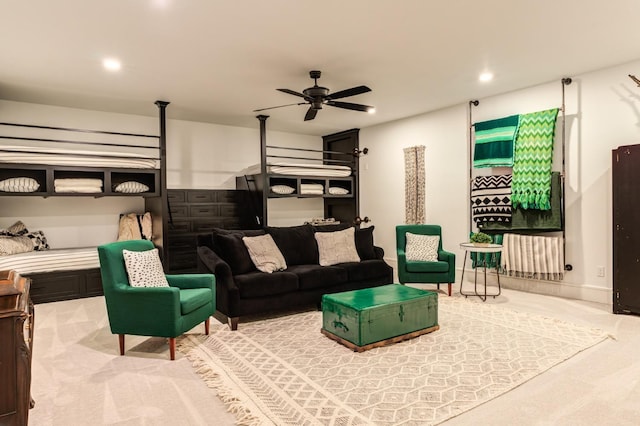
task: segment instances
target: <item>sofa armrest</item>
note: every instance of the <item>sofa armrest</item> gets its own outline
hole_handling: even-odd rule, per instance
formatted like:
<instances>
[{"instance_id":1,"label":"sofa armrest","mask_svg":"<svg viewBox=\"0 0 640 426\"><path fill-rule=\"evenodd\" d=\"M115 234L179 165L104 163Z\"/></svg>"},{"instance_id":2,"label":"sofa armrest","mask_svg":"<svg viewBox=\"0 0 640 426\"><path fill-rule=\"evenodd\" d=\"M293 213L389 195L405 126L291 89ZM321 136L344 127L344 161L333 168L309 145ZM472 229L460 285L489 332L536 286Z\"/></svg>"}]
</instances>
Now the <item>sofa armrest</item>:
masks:
<instances>
[{"instance_id":1,"label":"sofa armrest","mask_svg":"<svg viewBox=\"0 0 640 426\"><path fill-rule=\"evenodd\" d=\"M204 273L211 273L215 275L217 285L220 285L229 290L233 289L237 290L230 266L223 260L212 250L208 247L204 246L199 246L197 249L198 263L198 271Z\"/></svg>"},{"instance_id":2,"label":"sofa armrest","mask_svg":"<svg viewBox=\"0 0 640 426\"><path fill-rule=\"evenodd\" d=\"M384 257L384 250L382 247L374 246L374 252L376 256L377 259L383 259Z\"/></svg>"}]
</instances>

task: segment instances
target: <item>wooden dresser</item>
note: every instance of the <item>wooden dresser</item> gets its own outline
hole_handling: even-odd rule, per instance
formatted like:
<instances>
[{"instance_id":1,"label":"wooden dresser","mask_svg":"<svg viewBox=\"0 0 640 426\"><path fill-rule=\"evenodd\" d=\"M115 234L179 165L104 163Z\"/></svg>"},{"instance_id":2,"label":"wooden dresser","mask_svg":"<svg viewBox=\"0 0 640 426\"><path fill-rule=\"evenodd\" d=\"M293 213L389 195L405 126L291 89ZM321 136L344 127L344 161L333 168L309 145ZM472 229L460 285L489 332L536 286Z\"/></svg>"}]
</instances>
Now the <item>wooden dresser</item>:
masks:
<instances>
[{"instance_id":1,"label":"wooden dresser","mask_svg":"<svg viewBox=\"0 0 640 426\"><path fill-rule=\"evenodd\" d=\"M34 308L29 296L30 280L20 276L13 271L0 271L0 425L27 425L29 410L33 405L30 394L31 376L31 356L33 340L34 322Z\"/></svg>"}]
</instances>

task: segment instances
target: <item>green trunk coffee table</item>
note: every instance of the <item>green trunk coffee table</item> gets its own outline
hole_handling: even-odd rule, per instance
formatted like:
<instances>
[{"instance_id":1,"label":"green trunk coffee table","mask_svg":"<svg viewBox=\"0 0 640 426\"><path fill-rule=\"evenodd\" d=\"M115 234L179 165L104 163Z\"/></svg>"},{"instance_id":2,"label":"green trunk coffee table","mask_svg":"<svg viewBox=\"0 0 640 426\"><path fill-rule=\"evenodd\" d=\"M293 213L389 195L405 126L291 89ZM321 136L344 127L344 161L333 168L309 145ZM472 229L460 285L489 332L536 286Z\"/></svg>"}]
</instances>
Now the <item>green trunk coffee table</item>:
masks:
<instances>
[{"instance_id":1,"label":"green trunk coffee table","mask_svg":"<svg viewBox=\"0 0 640 426\"><path fill-rule=\"evenodd\" d=\"M323 295L322 301L323 321L322 333L355 351L359 352L416 337L439 329L438 320L438 298L437 293L397 284L383 286L332 294Z\"/></svg>"}]
</instances>

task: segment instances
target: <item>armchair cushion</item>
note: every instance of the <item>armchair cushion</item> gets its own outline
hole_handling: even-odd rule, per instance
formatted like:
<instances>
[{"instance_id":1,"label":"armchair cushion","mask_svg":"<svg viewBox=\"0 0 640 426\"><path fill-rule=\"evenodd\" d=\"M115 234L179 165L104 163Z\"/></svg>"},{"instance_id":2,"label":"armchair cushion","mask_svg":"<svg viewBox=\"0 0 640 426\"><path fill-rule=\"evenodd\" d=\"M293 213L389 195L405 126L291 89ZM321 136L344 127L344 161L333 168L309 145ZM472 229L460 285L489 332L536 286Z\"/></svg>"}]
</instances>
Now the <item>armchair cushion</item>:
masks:
<instances>
[{"instance_id":1,"label":"armchair cushion","mask_svg":"<svg viewBox=\"0 0 640 426\"><path fill-rule=\"evenodd\" d=\"M440 236L436 235L423 235L406 232L406 248L405 252L407 261L429 261L433 262L438 260L438 251Z\"/></svg>"},{"instance_id":2,"label":"armchair cushion","mask_svg":"<svg viewBox=\"0 0 640 426\"><path fill-rule=\"evenodd\" d=\"M409 272L419 273L426 272L445 272L445 273L449 271L449 263L446 261L407 261L406 266L406 270Z\"/></svg>"},{"instance_id":3,"label":"armchair cushion","mask_svg":"<svg viewBox=\"0 0 640 426\"><path fill-rule=\"evenodd\" d=\"M125 265L130 285L134 287L170 287L165 276L161 262L159 258L158 250L156 248L145 251L132 251L125 249L121 250L124 258Z\"/></svg>"},{"instance_id":4,"label":"armchair cushion","mask_svg":"<svg viewBox=\"0 0 640 426\"><path fill-rule=\"evenodd\" d=\"M180 296L180 304L181 314L185 315L196 310L201 307L206 305L213 300L213 295L211 289L205 288L197 288L193 289L183 289L179 292Z\"/></svg>"}]
</instances>

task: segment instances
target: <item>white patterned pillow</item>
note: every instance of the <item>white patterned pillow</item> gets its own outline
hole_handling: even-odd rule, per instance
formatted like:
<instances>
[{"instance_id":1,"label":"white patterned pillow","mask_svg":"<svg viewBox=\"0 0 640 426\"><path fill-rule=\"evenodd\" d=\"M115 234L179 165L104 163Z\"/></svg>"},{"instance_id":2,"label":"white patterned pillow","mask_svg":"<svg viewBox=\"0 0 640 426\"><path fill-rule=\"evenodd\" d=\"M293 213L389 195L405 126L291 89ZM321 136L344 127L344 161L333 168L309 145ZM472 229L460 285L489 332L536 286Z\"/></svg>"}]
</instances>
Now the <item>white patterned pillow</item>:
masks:
<instances>
[{"instance_id":1,"label":"white patterned pillow","mask_svg":"<svg viewBox=\"0 0 640 426\"><path fill-rule=\"evenodd\" d=\"M23 253L34 251L34 246L30 238L26 236L0 236L0 256L10 255L14 254Z\"/></svg>"},{"instance_id":2,"label":"white patterned pillow","mask_svg":"<svg viewBox=\"0 0 640 426\"><path fill-rule=\"evenodd\" d=\"M271 191L277 194L282 194L280 195L288 194L292 194L295 190L294 188L287 185L272 185L271 187Z\"/></svg>"},{"instance_id":3,"label":"white patterned pillow","mask_svg":"<svg viewBox=\"0 0 640 426\"><path fill-rule=\"evenodd\" d=\"M26 177L17 177L13 178L10 178L0 181L0 191L11 192L34 192L39 189L40 185L35 179Z\"/></svg>"},{"instance_id":4,"label":"white patterned pillow","mask_svg":"<svg viewBox=\"0 0 640 426\"><path fill-rule=\"evenodd\" d=\"M252 237L243 237L242 239L249 253L251 259L257 269L263 272L270 273L283 270L287 268L286 262L281 252L270 234L263 235Z\"/></svg>"},{"instance_id":5,"label":"white patterned pillow","mask_svg":"<svg viewBox=\"0 0 640 426\"><path fill-rule=\"evenodd\" d=\"M123 255L130 285L133 287L170 287L167 281L162 267L157 248L146 251L137 251L123 250Z\"/></svg>"},{"instance_id":6,"label":"white patterned pillow","mask_svg":"<svg viewBox=\"0 0 640 426\"><path fill-rule=\"evenodd\" d=\"M339 187L329 187L328 193L332 195L345 195L349 194L349 190L345 188Z\"/></svg>"},{"instance_id":7,"label":"white patterned pillow","mask_svg":"<svg viewBox=\"0 0 640 426\"><path fill-rule=\"evenodd\" d=\"M141 193L149 191L149 187L142 183L134 181L128 181L119 184L114 188L114 192L125 193Z\"/></svg>"},{"instance_id":8,"label":"white patterned pillow","mask_svg":"<svg viewBox=\"0 0 640 426\"><path fill-rule=\"evenodd\" d=\"M340 263L353 262L359 262L360 258L357 251L355 243L355 228L351 227L340 231L330 232L315 232L315 238L318 244L319 254L319 264L322 266L328 266Z\"/></svg>"},{"instance_id":9,"label":"white patterned pillow","mask_svg":"<svg viewBox=\"0 0 640 426\"><path fill-rule=\"evenodd\" d=\"M438 261L438 256L439 236L423 235L415 234L407 232L406 235L406 248L405 252L407 261Z\"/></svg>"}]
</instances>

